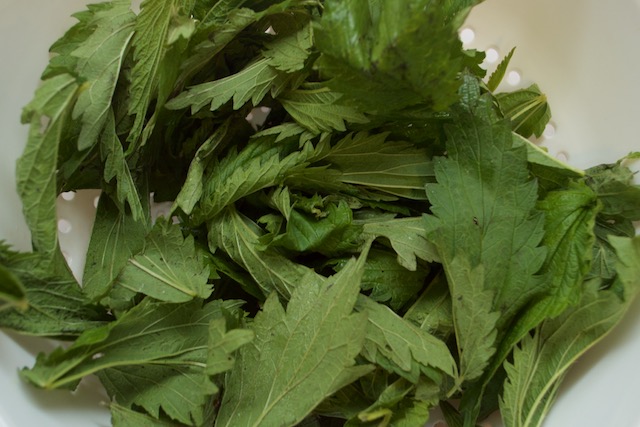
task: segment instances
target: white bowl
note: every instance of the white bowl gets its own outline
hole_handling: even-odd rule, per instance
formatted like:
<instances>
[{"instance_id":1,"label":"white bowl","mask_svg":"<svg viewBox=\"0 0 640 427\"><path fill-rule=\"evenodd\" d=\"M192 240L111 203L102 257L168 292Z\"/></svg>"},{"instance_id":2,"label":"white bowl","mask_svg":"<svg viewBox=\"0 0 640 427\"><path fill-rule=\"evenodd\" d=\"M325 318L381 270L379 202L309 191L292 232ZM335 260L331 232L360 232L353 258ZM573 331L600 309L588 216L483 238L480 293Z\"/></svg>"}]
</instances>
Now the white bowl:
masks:
<instances>
[{"instance_id":1,"label":"white bowl","mask_svg":"<svg viewBox=\"0 0 640 427\"><path fill-rule=\"evenodd\" d=\"M467 22L465 36L474 36L468 47L494 50L500 59L513 46L517 47L511 68L520 78L519 87L535 81L547 95L553 112L553 126L539 142L553 154L567 159L568 163L581 168L616 160L631 151L640 149L637 126L640 119L640 109L636 105L640 97L640 54L640 0L597 1L593 0L488 0L475 9ZM0 46L2 94L0 98L0 131L3 147L0 165L0 237L22 250L29 249L29 233L22 216L20 203L15 191L15 161L22 151L28 130L19 123L21 109L31 98L48 59L48 46L75 22L69 15L83 8L86 0L0 0ZM563 384L559 397L545 422L544 427L597 426L640 427L640 406L637 402L640 379L640 304L639 300L616 330L576 363ZM74 395L64 391L46 392L32 388L18 379L17 369L31 365L38 351L50 351L55 343L0 333L0 427L49 426L81 427L110 425L109 413L104 403L106 397L95 380L84 381ZM93 194L60 203L60 214L70 221L72 231L60 238L70 256L74 271L81 271L91 219Z\"/></svg>"}]
</instances>

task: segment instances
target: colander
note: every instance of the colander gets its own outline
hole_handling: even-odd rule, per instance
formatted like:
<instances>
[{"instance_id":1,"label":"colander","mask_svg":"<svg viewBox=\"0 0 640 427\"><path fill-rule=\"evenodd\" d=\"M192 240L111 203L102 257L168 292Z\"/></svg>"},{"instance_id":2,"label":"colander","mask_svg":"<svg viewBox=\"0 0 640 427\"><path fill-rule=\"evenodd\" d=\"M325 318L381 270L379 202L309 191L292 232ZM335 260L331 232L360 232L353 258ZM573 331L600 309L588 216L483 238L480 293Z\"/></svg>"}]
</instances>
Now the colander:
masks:
<instances>
[{"instance_id":1,"label":"colander","mask_svg":"<svg viewBox=\"0 0 640 427\"><path fill-rule=\"evenodd\" d=\"M536 82L547 95L553 112L553 119L537 142L552 154L579 168L615 161L631 151L639 151L640 96L640 0L487 0L474 10L459 34L467 47L487 51L486 67L490 71L514 45L516 51L501 89L506 90ZM48 46L75 22L70 15L84 7L86 0L0 0L0 135L2 146L0 160L0 239L5 239L21 250L29 250L29 232L22 217L21 206L15 190L15 161L22 152L28 131L19 122L21 109L31 98L48 59ZM615 331L578 360L565 379L558 398L544 423L545 427L582 426L640 427L640 303L639 299ZM48 426L82 427L111 425L105 396L96 380L84 380L74 394L64 391L43 392L25 384L18 378L17 369L32 365L37 352L53 350L57 343L40 339L29 339L0 331L0 427ZM96 191L61 194L58 202L60 242L68 262L77 276L81 274L95 207ZM486 426L501 426L498 414L485 422ZM435 412L429 426L446 426ZM166 206L155 206L155 214L162 213Z\"/></svg>"}]
</instances>

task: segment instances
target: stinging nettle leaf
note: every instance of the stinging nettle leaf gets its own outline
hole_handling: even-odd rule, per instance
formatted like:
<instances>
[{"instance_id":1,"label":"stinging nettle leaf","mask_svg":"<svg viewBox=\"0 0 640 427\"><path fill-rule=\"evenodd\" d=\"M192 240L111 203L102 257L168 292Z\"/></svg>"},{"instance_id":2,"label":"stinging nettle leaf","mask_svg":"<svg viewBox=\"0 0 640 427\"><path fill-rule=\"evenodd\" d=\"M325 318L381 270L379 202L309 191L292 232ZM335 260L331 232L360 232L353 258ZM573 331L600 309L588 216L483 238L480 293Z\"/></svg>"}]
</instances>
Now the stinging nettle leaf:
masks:
<instances>
[{"instance_id":1,"label":"stinging nettle leaf","mask_svg":"<svg viewBox=\"0 0 640 427\"><path fill-rule=\"evenodd\" d=\"M595 280L585 284L585 290L580 304L568 310L555 319L545 321L535 332L533 336L526 335L520 345L514 348L513 361L504 363L507 375L500 403L501 412L507 425L518 427L527 427L540 426L553 401L562 378L572 363L611 331L628 309L634 297L638 294L640 265L637 261L626 271L627 265L620 266L625 272L623 280L628 293L628 299L622 301L612 290L599 290L599 281ZM616 238L616 246L619 256L635 246L635 257L623 259L639 259L638 239Z\"/></svg>"},{"instance_id":2,"label":"stinging nettle leaf","mask_svg":"<svg viewBox=\"0 0 640 427\"><path fill-rule=\"evenodd\" d=\"M331 91L327 88L312 88L310 89L300 89L289 92L280 97L279 99L285 109L293 118L297 123L311 132L316 135L323 132L340 131L346 131L345 122L354 123L366 123L368 120L363 113L352 107L345 105L340 102L341 94L337 92Z\"/></svg>"},{"instance_id":3,"label":"stinging nettle leaf","mask_svg":"<svg viewBox=\"0 0 640 427\"><path fill-rule=\"evenodd\" d=\"M259 227L248 218L230 207L208 224L209 231L208 235L210 250L214 251L219 248L224 250L229 256L233 260L250 274L262 290L265 296L275 292L287 300L295 289L300 283L314 283L318 286L323 282L323 278L310 268L295 262L273 249L264 249L260 241L260 237L263 233Z\"/></svg>"},{"instance_id":4,"label":"stinging nettle leaf","mask_svg":"<svg viewBox=\"0 0 640 427\"><path fill-rule=\"evenodd\" d=\"M59 348L48 355L40 354L33 368L21 370L21 376L35 386L46 389L63 388L74 388L82 377L96 373L104 369L148 364L174 366L206 366L208 330L211 321L222 316L224 310L232 310L239 305L234 301L214 301L203 305L202 300L195 300L182 304L155 302L147 298L114 321L98 328L88 329L67 349Z\"/></svg>"},{"instance_id":5,"label":"stinging nettle leaf","mask_svg":"<svg viewBox=\"0 0 640 427\"><path fill-rule=\"evenodd\" d=\"M501 82L505 75L511 59L514 53L516 48L514 46L497 66L495 71L492 73L487 82L487 87L491 92L495 91Z\"/></svg>"},{"instance_id":6,"label":"stinging nettle leaf","mask_svg":"<svg viewBox=\"0 0 640 427\"><path fill-rule=\"evenodd\" d=\"M387 239L393 249L397 254L397 260L400 265L411 271L417 271L417 258L430 262L439 262L440 260L436 247L426 237L426 229L422 217L409 217L407 218L395 218L382 221L368 221L363 224L363 232L375 238L382 237Z\"/></svg>"},{"instance_id":7,"label":"stinging nettle leaf","mask_svg":"<svg viewBox=\"0 0 640 427\"><path fill-rule=\"evenodd\" d=\"M116 188L114 198L121 212L126 212L127 209L124 203L128 204L132 216L135 221L143 222L147 219L148 215L141 201L142 197L135 182L128 164L124 156L124 152L122 144L115 131L115 120L111 108L107 113L107 117L103 131L100 137L100 155L104 162L104 170L103 177L106 183L113 182ZM111 192L108 186L106 190Z\"/></svg>"},{"instance_id":8,"label":"stinging nettle leaf","mask_svg":"<svg viewBox=\"0 0 640 427\"><path fill-rule=\"evenodd\" d=\"M408 142L387 140L387 133L369 134L363 131L356 134L349 134L335 144L322 160L331 163L331 167L337 169L341 172L340 180L346 183L366 186L387 193L411 199L422 200L426 199L424 188L427 183L434 181L434 174L433 165L426 149L417 147Z\"/></svg>"},{"instance_id":9,"label":"stinging nettle leaf","mask_svg":"<svg viewBox=\"0 0 640 427\"><path fill-rule=\"evenodd\" d=\"M368 319L366 335L362 354L366 359L402 376L413 383L417 383L422 373L435 380L441 380L440 376L444 374L450 377L455 377L457 373L455 362L449 350L444 342L404 320L387 307L361 295L356 306L358 311L366 314Z\"/></svg>"},{"instance_id":10,"label":"stinging nettle leaf","mask_svg":"<svg viewBox=\"0 0 640 427\"><path fill-rule=\"evenodd\" d=\"M115 284L116 288L122 287L134 293L141 293L162 301L178 303L188 301L195 298L207 299L212 291L212 287L208 284L209 270L204 261L203 255L199 252L195 245L193 236L183 237L180 225L171 223L167 220L159 219L150 233L146 236L142 250L129 259L117 278Z\"/></svg>"},{"instance_id":11,"label":"stinging nettle leaf","mask_svg":"<svg viewBox=\"0 0 640 427\"><path fill-rule=\"evenodd\" d=\"M270 65L278 70L289 73L303 69L306 61L309 56L313 43L312 25L308 24L297 31L283 36L274 41L267 44L267 50L263 52L263 56L270 59Z\"/></svg>"},{"instance_id":12,"label":"stinging nettle leaf","mask_svg":"<svg viewBox=\"0 0 640 427\"><path fill-rule=\"evenodd\" d=\"M97 374L110 396L121 405L128 407L139 406L156 419L161 417L161 410L172 419L184 424L197 426L204 425L210 403L218 393L219 389L212 380L214 375L220 374L232 368L234 360L232 354L241 346L251 341L253 334L250 330L236 329L227 331L224 318L217 318L210 323L209 330L208 352L206 366L194 365L177 366L148 364L139 366L125 366L107 369Z\"/></svg>"},{"instance_id":13,"label":"stinging nettle leaf","mask_svg":"<svg viewBox=\"0 0 640 427\"><path fill-rule=\"evenodd\" d=\"M180 8L182 3L178 0L144 0L140 6L141 11L137 18L132 43L134 51L134 65L131 71L131 83L130 96L131 102L128 108L130 114L134 115L134 123L127 141L132 143L128 151L130 152L141 144L139 140L144 129L147 111L153 100L157 89L160 66L168 47L166 43L173 14Z\"/></svg>"},{"instance_id":14,"label":"stinging nettle leaf","mask_svg":"<svg viewBox=\"0 0 640 427\"><path fill-rule=\"evenodd\" d=\"M99 300L110 291L116 279L130 258L144 247L145 237L148 232L149 226L147 222L137 221L128 213L120 211L111 199L105 195L101 195L99 202L88 248L83 277L83 291L91 300Z\"/></svg>"},{"instance_id":15,"label":"stinging nettle leaf","mask_svg":"<svg viewBox=\"0 0 640 427\"><path fill-rule=\"evenodd\" d=\"M312 144L308 142L298 149L296 145L274 144L270 139L261 139L252 141L239 152L235 152L235 147L221 160L210 165L208 175L203 185L203 194L199 207L199 211L194 214L196 221L211 219L228 206L244 197L264 188L279 185L291 174L304 169L316 154Z\"/></svg>"},{"instance_id":16,"label":"stinging nettle leaf","mask_svg":"<svg viewBox=\"0 0 640 427\"><path fill-rule=\"evenodd\" d=\"M114 427L176 427L174 423L168 420L161 420L150 416L144 413L138 412L116 403L112 403L109 405L111 412L111 421Z\"/></svg>"},{"instance_id":17,"label":"stinging nettle leaf","mask_svg":"<svg viewBox=\"0 0 640 427\"><path fill-rule=\"evenodd\" d=\"M237 357L238 368L231 371L225 383L225 392L216 423L217 427L242 425L247 426L271 425L292 426L303 420L319 403L339 389L372 370L368 365L355 366L355 358L362 348L366 324L366 316L352 313L358 293L365 254L358 261L353 260L341 271L320 284L301 280L293 293L285 311L275 294L271 295L251 326L256 335L253 344L241 348Z\"/></svg>"},{"instance_id":18,"label":"stinging nettle leaf","mask_svg":"<svg viewBox=\"0 0 640 427\"><path fill-rule=\"evenodd\" d=\"M534 84L525 89L519 89L512 92L496 94L495 98L504 116L510 120L514 131L526 138L533 135L540 137L551 117L551 111L547 101L546 95L541 92L538 86Z\"/></svg>"},{"instance_id":19,"label":"stinging nettle leaf","mask_svg":"<svg viewBox=\"0 0 640 427\"><path fill-rule=\"evenodd\" d=\"M9 254L2 251L0 257L0 302L4 299L8 301L8 305L0 305L0 327L10 329L25 335L59 338L76 337L86 330L102 326L109 318L104 309L92 304L84 294L73 277L61 277L52 275L42 255L37 253L21 253ZM21 290L23 294L15 293L12 287L9 297L3 297L3 286L11 285ZM9 279L13 284L4 281Z\"/></svg>"},{"instance_id":20,"label":"stinging nettle leaf","mask_svg":"<svg viewBox=\"0 0 640 427\"><path fill-rule=\"evenodd\" d=\"M16 166L17 190L22 202L25 218L31 232L31 239L34 249L52 257L57 247L57 219L56 214L58 154L62 130L65 122L68 120L78 88L75 78L68 74L60 74L45 81L37 90L34 98L23 110L22 121L30 125L27 145Z\"/></svg>"},{"instance_id":21,"label":"stinging nettle leaf","mask_svg":"<svg viewBox=\"0 0 640 427\"><path fill-rule=\"evenodd\" d=\"M233 109L237 110L251 100L253 106L257 106L271 88L282 75L270 65L270 59L260 59L237 73L221 79L193 86L168 102L165 106L170 109L182 109L190 106L192 115L208 104L211 111L215 111L229 101L233 99Z\"/></svg>"},{"instance_id":22,"label":"stinging nettle leaf","mask_svg":"<svg viewBox=\"0 0 640 427\"><path fill-rule=\"evenodd\" d=\"M225 122L199 147L189 167L185 182L176 198L172 211L179 207L185 214L190 214L201 197L203 192L203 181L205 169L210 160L210 158L227 134L228 128L228 122Z\"/></svg>"},{"instance_id":23,"label":"stinging nettle leaf","mask_svg":"<svg viewBox=\"0 0 640 427\"><path fill-rule=\"evenodd\" d=\"M73 118L81 121L82 129L78 138L78 150L88 149L96 143L103 128L107 125L110 112L112 99L119 76L121 67L134 31L135 15L130 9L130 2L126 1L111 2L112 8L96 12L90 23L95 26L95 31L76 49L70 54L78 58L76 69L79 77L83 82L80 88L78 98L73 110Z\"/></svg>"}]
</instances>

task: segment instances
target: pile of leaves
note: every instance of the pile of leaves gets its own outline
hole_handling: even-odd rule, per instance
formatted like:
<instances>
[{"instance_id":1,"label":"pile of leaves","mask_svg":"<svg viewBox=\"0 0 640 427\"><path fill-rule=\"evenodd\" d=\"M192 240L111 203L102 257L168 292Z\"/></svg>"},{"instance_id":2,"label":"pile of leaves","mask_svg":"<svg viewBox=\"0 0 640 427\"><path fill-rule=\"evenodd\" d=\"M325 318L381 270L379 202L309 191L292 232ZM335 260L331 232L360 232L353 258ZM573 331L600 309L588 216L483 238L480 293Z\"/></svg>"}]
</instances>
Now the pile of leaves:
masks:
<instances>
[{"instance_id":1,"label":"pile of leaves","mask_svg":"<svg viewBox=\"0 0 640 427\"><path fill-rule=\"evenodd\" d=\"M480 66L485 54L463 48L457 33L476 0L371 0L144 0L137 15L126 0L90 5L74 16L78 22L51 47L52 57L32 102L24 108L23 121L31 126L27 146L17 166L18 190L32 235L33 252L20 253L0 244L0 326L26 334L71 341L20 372L23 378L38 387L74 389L85 375L97 375L111 399L110 408L114 426L423 426L438 405L451 425L469 427L498 408L507 426L540 426L570 364L616 325L640 289L640 244L631 221L640 219L640 191L624 161L579 171L554 159L526 139L541 133L551 113L538 86L497 94L511 55L488 77ZM61 192L102 189L81 286L68 269L57 240L55 201ZM151 202L172 202L170 215L151 221Z\"/></svg>"}]
</instances>

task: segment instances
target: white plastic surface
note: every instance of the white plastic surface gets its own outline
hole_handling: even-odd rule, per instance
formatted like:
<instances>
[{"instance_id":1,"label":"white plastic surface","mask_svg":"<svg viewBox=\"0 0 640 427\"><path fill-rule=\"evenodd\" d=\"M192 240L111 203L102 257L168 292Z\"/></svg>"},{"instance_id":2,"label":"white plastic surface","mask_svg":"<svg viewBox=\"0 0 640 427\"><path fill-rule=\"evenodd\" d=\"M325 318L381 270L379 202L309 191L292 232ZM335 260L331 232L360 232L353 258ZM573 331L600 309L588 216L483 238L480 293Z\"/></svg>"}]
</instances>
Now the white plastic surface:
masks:
<instances>
[{"instance_id":1,"label":"white plastic surface","mask_svg":"<svg viewBox=\"0 0 640 427\"><path fill-rule=\"evenodd\" d=\"M507 79L523 86L535 80L548 96L553 111L553 124L539 141L553 154L565 159L572 165L583 168L599 163L614 161L631 151L640 149L638 133L640 88L640 0L487 0L475 9L466 26L467 46L489 51L489 70L514 46L518 47ZM15 189L15 161L24 147L28 130L19 124L21 109L31 98L48 58L48 46L75 21L68 15L83 8L86 0L0 0L0 139L2 146L0 161L0 236L24 251L28 248L29 236ZM640 306L639 300L616 331L580 360L565 381L558 399L543 426L548 427L582 426L640 427L640 403L637 391L640 382ZM18 380L17 369L31 365L38 351L49 351L56 345L48 341L23 338L0 332L0 427L48 426L89 427L110 425L104 394L94 380L85 381L74 395L64 391L46 392L34 389ZM83 255L90 226L95 193L64 196L59 202L61 242L75 272L81 271Z\"/></svg>"}]
</instances>

